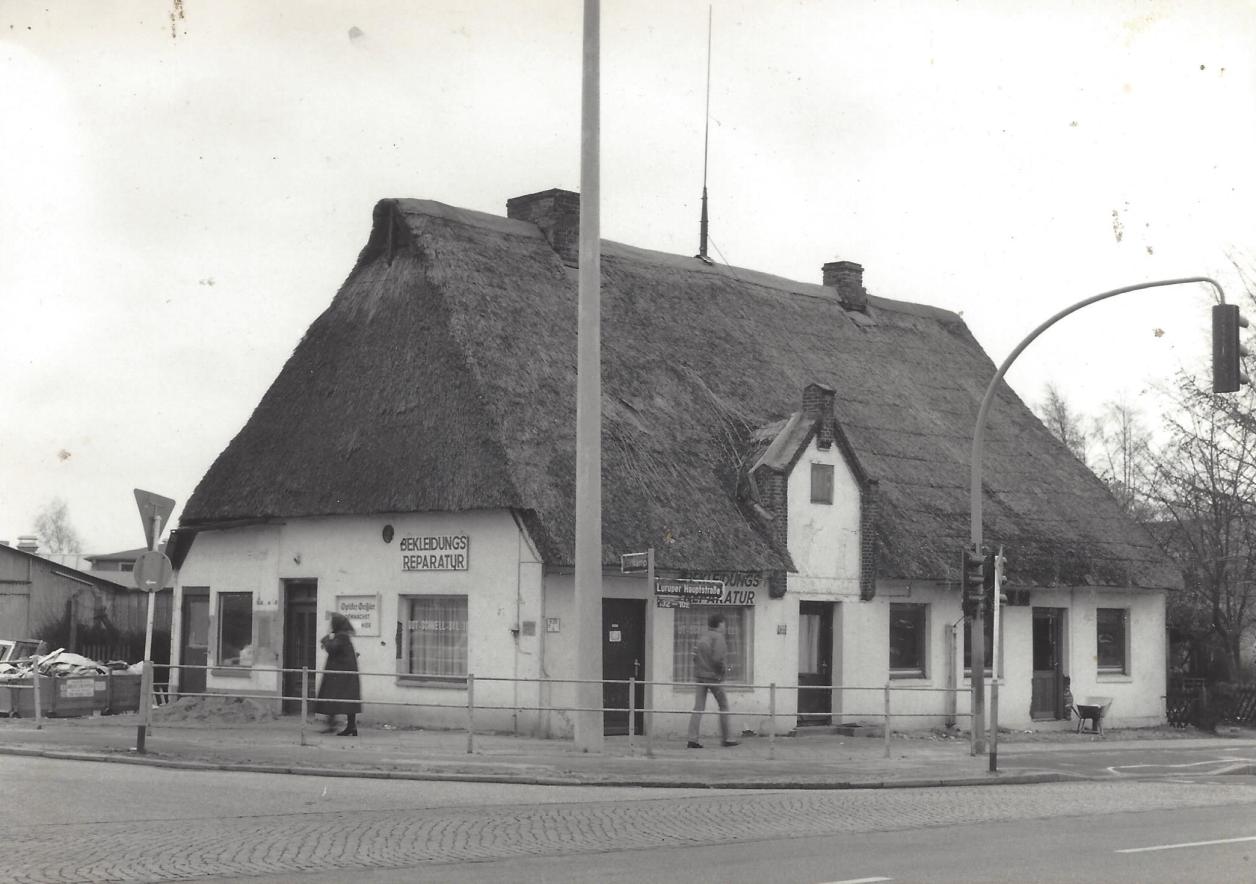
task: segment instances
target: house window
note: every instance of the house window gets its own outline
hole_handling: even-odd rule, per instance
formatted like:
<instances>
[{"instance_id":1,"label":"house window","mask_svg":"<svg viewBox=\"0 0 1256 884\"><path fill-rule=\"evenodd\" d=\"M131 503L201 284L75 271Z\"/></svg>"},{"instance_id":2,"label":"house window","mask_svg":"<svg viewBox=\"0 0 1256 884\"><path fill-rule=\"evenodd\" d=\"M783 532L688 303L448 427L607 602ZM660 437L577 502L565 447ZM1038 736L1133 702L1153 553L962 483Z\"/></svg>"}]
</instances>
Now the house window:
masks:
<instances>
[{"instance_id":1,"label":"house window","mask_svg":"<svg viewBox=\"0 0 1256 884\"><path fill-rule=\"evenodd\" d=\"M983 620L984 652L985 667L983 671L988 676L992 676L994 655L992 651L994 641L993 634L994 620L992 611L986 611ZM972 619L966 619L964 630L963 664L965 677L971 677L972 641Z\"/></svg>"},{"instance_id":2,"label":"house window","mask_svg":"<svg viewBox=\"0 0 1256 884\"><path fill-rule=\"evenodd\" d=\"M217 596L218 604L217 619L218 627L217 636L218 640L216 658L218 666L251 666L253 659L252 637L253 633L253 613L252 592L220 592Z\"/></svg>"},{"instance_id":3,"label":"house window","mask_svg":"<svg viewBox=\"0 0 1256 884\"><path fill-rule=\"evenodd\" d=\"M405 673L425 680L441 682L464 683L468 672L467 596L411 596L401 598L405 613Z\"/></svg>"},{"instance_id":4,"label":"house window","mask_svg":"<svg viewBox=\"0 0 1256 884\"><path fill-rule=\"evenodd\" d=\"M673 680L677 682L694 682L693 652L699 638L708 631L708 617L714 613L723 613L726 619L725 635L728 648L726 660L725 681L730 683L753 684L752 662L750 649L752 630L752 608L725 606L695 606L675 609L673 655Z\"/></svg>"},{"instance_id":5,"label":"house window","mask_svg":"<svg viewBox=\"0 0 1256 884\"><path fill-rule=\"evenodd\" d=\"M811 467L811 503L832 504L834 495L834 469L833 465L813 463Z\"/></svg>"},{"instance_id":6,"label":"house window","mask_svg":"<svg viewBox=\"0 0 1256 884\"><path fill-rule=\"evenodd\" d=\"M134 568L134 562L119 562L117 570L120 572L133 572Z\"/></svg>"},{"instance_id":7,"label":"house window","mask_svg":"<svg viewBox=\"0 0 1256 884\"><path fill-rule=\"evenodd\" d=\"M926 616L927 606L923 604L891 603L890 608L889 639L889 665L891 678L926 677Z\"/></svg>"},{"instance_id":8,"label":"house window","mask_svg":"<svg viewBox=\"0 0 1256 884\"><path fill-rule=\"evenodd\" d=\"M1128 674L1128 609L1098 608L1097 613L1097 664L1099 673L1118 674Z\"/></svg>"}]
</instances>

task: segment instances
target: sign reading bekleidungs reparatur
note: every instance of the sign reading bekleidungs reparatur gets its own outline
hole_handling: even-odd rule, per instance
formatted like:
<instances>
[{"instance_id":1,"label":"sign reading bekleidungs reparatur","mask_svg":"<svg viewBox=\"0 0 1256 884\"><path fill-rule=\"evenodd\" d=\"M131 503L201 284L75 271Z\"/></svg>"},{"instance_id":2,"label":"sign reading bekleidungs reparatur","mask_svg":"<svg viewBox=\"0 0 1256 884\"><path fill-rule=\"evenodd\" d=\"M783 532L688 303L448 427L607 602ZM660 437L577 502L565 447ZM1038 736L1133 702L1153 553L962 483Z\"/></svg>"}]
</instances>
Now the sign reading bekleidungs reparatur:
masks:
<instances>
[{"instance_id":1,"label":"sign reading bekleidungs reparatur","mask_svg":"<svg viewBox=\"0 0 1256 884\"><path fill-rule=\"evenodd\" d=\"M403 572L430 571L460 571L467 570L469 566L469 535L429 535L427 536L412 536L400 538L400 549L402 556L402 568Z\"/></svg>"}]
</instances>

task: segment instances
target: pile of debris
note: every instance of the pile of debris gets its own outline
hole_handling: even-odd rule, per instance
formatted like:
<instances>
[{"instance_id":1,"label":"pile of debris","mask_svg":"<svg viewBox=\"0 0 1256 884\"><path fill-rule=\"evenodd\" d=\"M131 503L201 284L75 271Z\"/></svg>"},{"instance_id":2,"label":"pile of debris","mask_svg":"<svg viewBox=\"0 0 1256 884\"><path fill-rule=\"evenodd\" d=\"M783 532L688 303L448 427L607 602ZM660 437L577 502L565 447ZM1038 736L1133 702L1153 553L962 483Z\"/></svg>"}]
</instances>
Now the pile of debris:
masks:
<instances>
[{"instance_id":1,"label":"pile of debris","mask_svg":"<svg viewBox=\"0 0 1256 884\"><path fill-rule=\"evenodd\" d=\"M111 671L134 671L132 667L124 661L111 661L104 663L59 648L51 653L0 663L0 681L28 678L34 673L45 676L62 677L76 675L104 675Z\"/></svg>"}]
</instances>

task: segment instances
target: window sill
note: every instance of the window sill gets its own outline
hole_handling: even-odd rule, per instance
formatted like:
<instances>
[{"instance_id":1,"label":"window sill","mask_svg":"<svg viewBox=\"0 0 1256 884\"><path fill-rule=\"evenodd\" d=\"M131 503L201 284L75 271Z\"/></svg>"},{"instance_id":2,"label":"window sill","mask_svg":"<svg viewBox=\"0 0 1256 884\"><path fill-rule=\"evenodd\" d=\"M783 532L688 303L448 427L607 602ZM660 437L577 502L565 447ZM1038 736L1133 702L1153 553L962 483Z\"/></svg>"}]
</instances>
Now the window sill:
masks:
<instances>
[{"instance_id":1,"label":"window sill","mask_svg":"<svg viewBox=\"0 0 1256 884\"><path fill-rule=\"evenodd\" d=\"M1133 678L1130 674L1122 672L1098 672L1096 678L1097 682L1108 683L1133 683Z\"/></svg>"},{"instance_id":2,"label":"window sill","mask_svg":"<svg viewBox=\"0 0 1256 884\"><path fill-rule=\"evenodd\" d=\"M452 690L467 690L467 679L463 677L450 677L444 678L438 677L398 675L394 684L400 687L411 688L430 688Z\"/></svg>"},{"instance_id":3,"label":"window sill","mask_svg":"<svg viewBox=\"0 0 1256 884\"><path fill-rule=\"evenodd\" d=\"M238 678L252 678L252 667L232 666L230 667L215 667L210 670L212 677Z\"/></svg>"},{"instance_id":4,"label":"window sill","mask_svg":"<svg viewBox=\"0 0 1256 884\"><path fill-rule=\"evenodd\" d=\"M926 681L930 679L924 671L905 671L897 672L891 671L889 674L889 680L909 680Z\"/></svg>"}]
</instances>

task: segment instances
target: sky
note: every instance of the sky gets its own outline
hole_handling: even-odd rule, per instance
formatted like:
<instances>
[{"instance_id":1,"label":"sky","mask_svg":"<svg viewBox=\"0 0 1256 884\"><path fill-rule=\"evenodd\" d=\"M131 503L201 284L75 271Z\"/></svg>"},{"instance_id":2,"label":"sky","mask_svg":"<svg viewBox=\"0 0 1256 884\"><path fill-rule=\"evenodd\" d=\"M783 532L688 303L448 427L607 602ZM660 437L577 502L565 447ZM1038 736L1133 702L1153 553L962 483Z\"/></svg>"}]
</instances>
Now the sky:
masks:
<instances>
[{"instance_id":1,"label":"sky","mask_svg":"<svg viewBox=\"0 0 1256 884\"><path fill-rule=\"evenodd\" d=\"M176 499L176 518L204 472L246 421L311 322L328 306L369 236L372 206L381 198L419 197L504 216L507 198L554 187L580 190L581 4L580 0L277 2L111 0L107 3L0 2L0 538L16 542L53 498L63 499L88 554L143 546L134 487ZM1037 325L1075 302L1124 285L1187 276L1216 277L1232 302L1243 300L1240 268L1256 258L1256 1L1094 2L977 0L716 2L604 0L601 5L601 235L606 239L688 256L696 251L704 162L708 19L712 21L707 169L714 259L817 284L825 261L858 261L871 294L957 310L997 365ZM1082 412L1122 399L1157 421L1157 389L1180 371L1207 368L1210 292L1198 285L1125 294L1077 312L1044 334L1018 360L1007 379L1031 407L1051 382Z\"/></svg>"}]
</instances>

